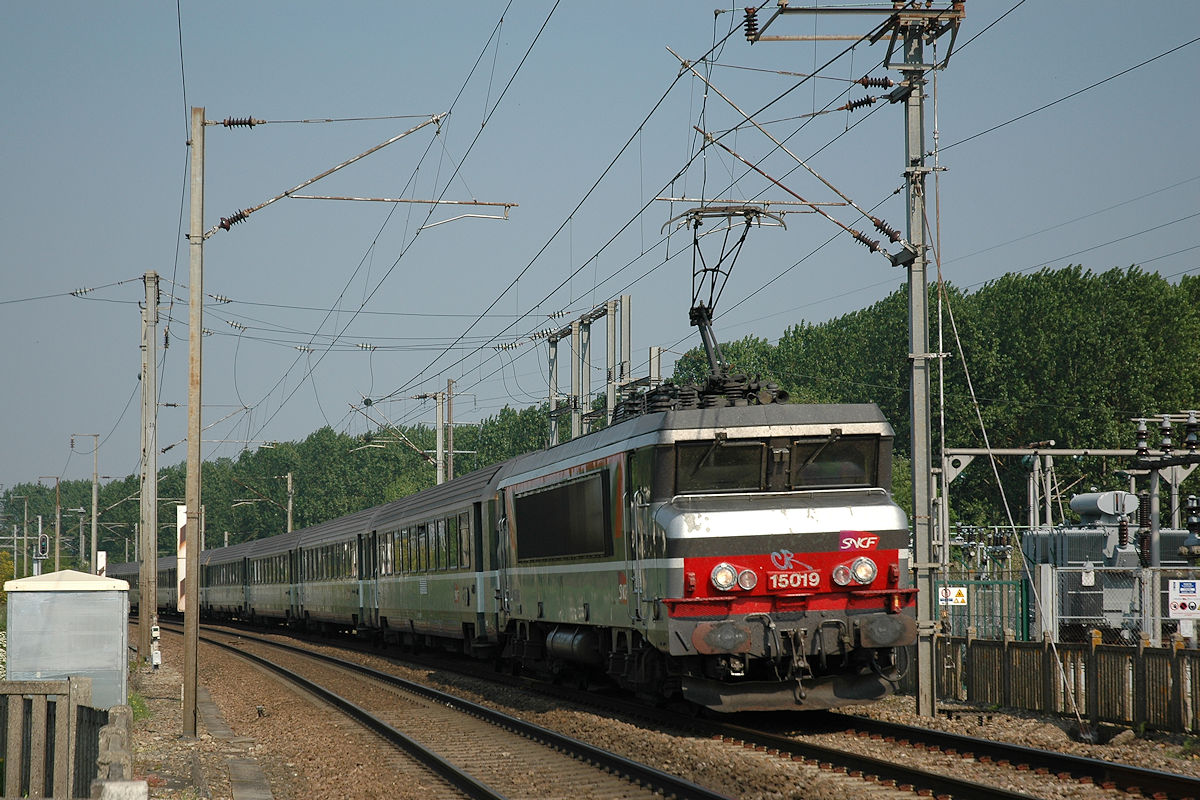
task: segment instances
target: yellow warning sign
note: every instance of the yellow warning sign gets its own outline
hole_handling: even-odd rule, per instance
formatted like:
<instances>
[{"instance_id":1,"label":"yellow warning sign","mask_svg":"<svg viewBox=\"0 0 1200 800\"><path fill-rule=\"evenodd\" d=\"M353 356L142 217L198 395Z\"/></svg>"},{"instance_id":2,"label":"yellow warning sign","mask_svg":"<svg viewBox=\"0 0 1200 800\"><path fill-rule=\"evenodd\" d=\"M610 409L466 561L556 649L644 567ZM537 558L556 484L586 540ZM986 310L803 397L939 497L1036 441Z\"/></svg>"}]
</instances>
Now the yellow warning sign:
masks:
<instances>
[{"instance_id":1,"label":"yellow warning sign","mask_svg":"<svg viewBox=\"0 0 1200 800\"><path fill-rule=\"evenodd\" d=\"M942 586L938 588L940 605L963 606L968 605L966 587L960 586Z\"/></svg>"}]
</instances>

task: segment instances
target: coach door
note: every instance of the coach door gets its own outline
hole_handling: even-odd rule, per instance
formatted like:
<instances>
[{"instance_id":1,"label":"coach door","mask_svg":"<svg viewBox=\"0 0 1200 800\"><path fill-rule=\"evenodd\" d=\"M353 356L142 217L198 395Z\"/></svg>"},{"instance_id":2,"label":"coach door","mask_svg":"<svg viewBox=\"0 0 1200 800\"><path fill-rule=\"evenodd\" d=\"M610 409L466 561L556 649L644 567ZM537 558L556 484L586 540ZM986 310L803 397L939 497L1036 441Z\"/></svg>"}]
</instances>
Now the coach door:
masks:
<instances>
[{"instance_id":1,"label":"coach door","mask_svg":"<svg viewBox=\"0 0 1200 800\"><path fill-rule=\"evenodd\" d=\"M502 509L496 523L497 539L495 554L496 558L497 588L496 592L498 620L497 631L504 631L510 613L511 595L510 577L508 573L511 550L511 542L509 538L508 520L506 512Z\"/></svg>"},{"instance_id":2,"label":"coach door","mask_svg":"<svg viewBox=\"0 0 1200 800\"><path fill-rule=\"evenodd\" d=\"M300 582L300 549L296 548L288 552L288 572L287 576L288 586L289 617L293 620L301 619Z\"/></svg>"},{"instance_id":3,"label":"coach door","mask_svg":"<svg viewBox=\"0 0 1200 800\"><path fill-rule=\"evenodd\" d=\"M373 530L370 534L358 536L359 590L360 605L359 614L359 627L378 627L378 534Z\"/></svg>"},{"instance_id":4,"label":"coach door","mask_svg":"<svg viewBox=\"0 0 1200 800\"><path fill-rule=\"evenodd\" d=\"M243 577L242 584L242 590L243 594L241 611L240 615L243 619L247 618L252 607L251 586L251 566L248 558L243 558L240 565L241 573Z\"/></svg>"},{"instance_id":5,"label":"coach door","mask_svg":"<svg viewBox=\"0 0 1200 800\"><path fill-rule=\"evenodd\" d=\"M645 625L645 617L647 586L647 562L652 556L651 543L651 527L649 515L650 505L648 501L648 493L643 489L636 489L627 495L626 512L629 519L629 528L626 547L627 577L625 586L631 621Z\"/></svg>"}]
</instances>

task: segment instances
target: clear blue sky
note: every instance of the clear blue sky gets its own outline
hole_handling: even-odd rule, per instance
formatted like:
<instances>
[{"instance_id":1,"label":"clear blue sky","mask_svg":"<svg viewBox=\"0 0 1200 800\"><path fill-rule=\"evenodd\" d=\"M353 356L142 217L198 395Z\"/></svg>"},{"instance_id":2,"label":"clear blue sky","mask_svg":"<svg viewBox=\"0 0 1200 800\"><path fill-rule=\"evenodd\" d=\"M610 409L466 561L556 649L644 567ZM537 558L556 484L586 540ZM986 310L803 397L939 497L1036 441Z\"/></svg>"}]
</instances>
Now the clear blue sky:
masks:
<instances>
[{"instance_id":1,"label":"clear blue sky","mask_svg":"<svg viewBox=\"0 0 1200 800\"><path fill-rule=\"evenodd\" d=\"M675 195L782 200L787 196L712 148L699 160L692 124L723 132L740 118L681 70L667 46L691 61L702 58L742 16L697 2L537 3L496 3L195 3L114 2L8 4L0 31L0 245L2 249L0 483L91 475L90 438L69 449L71 433L101 433L100 473L121 477L137 470L140 275L159 271L171 345L161 362L162 402L160 447L182 439L185 426L188 265L186 247L187 108L204 105L209 119L250 116L271 121L411 115L415 118L207 130L206 227L238 209L256 205L438 112L451 112L437 134L432 125L312 187L310 193L519 203L507 221L470 218L417 230L461 213L496 213L495 209L281 200L206 242L205 291L235 302L206 304L205 387L206 458L238 455L245 441L295 440L324 424L355 434L373 426L350 405L391 395L373 408L395 422L433 423L433 404L409 397L457 382L456 421L468 422L543 400L547 391L545 346L524 339L563 309L573 316L622 292L632 293L634 372L644 374L647 347L665 347L664 368L699 339L687 322L691 277L690 236L659 231L685 205L651 201L675 177ZM942 257L946 278L970 289L1010 271L1079 263L1097 271L1139 263L1172 279L1200 268L1200 161L1196 147L1197 109L1187 92L1200 67L1200 6L1188 0L1133 4L1111 0L970 0L955 55L937 81ZM902 284L904 274L842 235L825 219L795 213L786 227L753 230L716 311L720 338L776 337L795 322L824 320L871 304ZM903 112L898 104L804 118L800 116L880 90L847 90L847 78L881 74L882 45L857 47L755 117L850 197L902 229ZM714 53L712 82L747 111L757 111L801 81L840 52L846 43L746 43L739 31ZM777 152L762 167L809 200L837 198ZM865 33L871 20L831 23L791 17L776 23L776 33ZM754 162L771 150L762 134L746 127L723 141ZM603 331L597 332L594 389L603 386ZM1181 49L1072 97L1068 96L1182 45ZM162 466L183 460L183 445L159 457ZM857 227L857 215L836 207L830 213ZM926 146L934 145L932 100Z\"/></svg>"}]
</instances>

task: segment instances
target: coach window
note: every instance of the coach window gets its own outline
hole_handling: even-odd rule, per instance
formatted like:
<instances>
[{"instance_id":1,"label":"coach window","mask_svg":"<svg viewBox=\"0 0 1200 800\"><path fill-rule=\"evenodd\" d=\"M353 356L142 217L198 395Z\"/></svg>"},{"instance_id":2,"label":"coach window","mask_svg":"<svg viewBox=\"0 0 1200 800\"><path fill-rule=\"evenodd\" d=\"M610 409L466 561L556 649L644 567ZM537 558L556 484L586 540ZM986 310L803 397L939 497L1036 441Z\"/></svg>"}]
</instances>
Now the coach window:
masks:
<instances>
[{"instance_id":1,"label":"coach window","mask_svg":"<svg viewBox=\"0 0 1200 800\"><path fill-rule=\"evenodd\" d=\"M765 476L765 444L759 441L731 442L722 437L712 441L688 442L678 442L676 446L676 488L679 493L693 493L739 491L756 491L762 489Z\"/></svg>"},{"instance_id":2,"label":"coach window","mask_svg":"<svg viewBox=\"0 0 1200 800\"><path fill-rule=\"evenodd\" d=\"M468 568L471 566L472 545L473 537L470 522L470 514L467 512L461 512L459 516L460 556L460 566Z\"/></svg>"},{"instance_id":3,"label":"coach window","mask_svg":"<svg viewBox=\"0 0 1200 800\"><path fill-rule=\"evenodd\" d=\"M445 568L446 564L446 548L444 520L439 519L430 522L431 536L431 558L434 570L441 570Z\"/></svg>"},{"instance_id":4,"label":"coach window","mask_svg":"<svg viewBox=\"0 0 1200 800\"><path fill-rule=\"evenodd\" d=\"M429 570L428 553L428 542L427 525L421 524L416 527L416 570L422 572Z\"/></svg>"},{"instance_id":5,"label":"coach window","mask_svg":"<svg viewBox=\"0 0 1200 800\"><path fill-rule=\"evenodd\" d=\"M469 514L465 512L458 514L456 528L458 539L458 566L464 568L470 567L471 534L469 522Z\"/></svg>"}]
</instances>

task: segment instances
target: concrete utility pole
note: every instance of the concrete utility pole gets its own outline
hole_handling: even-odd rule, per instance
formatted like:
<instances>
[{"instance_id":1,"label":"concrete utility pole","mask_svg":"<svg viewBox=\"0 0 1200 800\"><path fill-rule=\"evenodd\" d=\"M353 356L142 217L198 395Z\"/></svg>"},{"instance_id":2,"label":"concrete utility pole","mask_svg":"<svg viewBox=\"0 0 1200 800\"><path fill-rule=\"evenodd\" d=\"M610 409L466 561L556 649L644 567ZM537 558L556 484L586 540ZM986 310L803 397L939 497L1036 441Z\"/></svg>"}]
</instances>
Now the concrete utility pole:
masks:
<instances>
[{"instance_id":1,"label":"concrete utility pole","mask_svg":"<svg viewBox=\"0 0 1200 800\"><path fill-rule=\"evenodd\" d=\"M443 402L446 396L445 392L432 392L413 395L411 399L434 399L436 406L435 437L436 443L436 456L435 460L436 474L436 484L439 485L445 482L446 476L445 431Z\"/></svg>"},{"instance_id":2,"label":"concrete utility pole","mask_svg":"<svg viewBox=\"0 0 1200 800\"><path fill-rule=\"evenodd\" d=\"M608 300L605 306L606 326L606 382L605 425L611 425L615 409L618 379L617 372L617 316L618 300Z\"/></svg>"},{"instance_id":3,"label":"concrete utility pole","mask_svg":"<svg viewBox=\"0 0 1200 800\"><path fill-rule=\"evenodd\" d=\"M909 315L910 400L915 560L915 582L918 588L917 605L918 638L917 645L918 686L917 695L917 714L932 718L936 713L936 627L939 611L935 580L939 562L934 550L934 532L930 391L927 264L924 231L925 207L925 178L929 170L925 165L924 134L924 72L932 66L925 64L923 51L925 28L924 20L901 17L897 24L903 34L903 60L898 66L904 77L901 85L909 91L905 102L906 144L905 153L908 218L907 237L914 256L908 267Z\"/></svg>"},{"instance_id":4,"label":"concrete utility pole","mask_svg":"<svg viewBox=\"0 0 1200 800\"><path fill-rule=\"evenodd\" d=\"M146 298L142 311L142 393L142 461L140 504L140 551L142 555L139 573L139 583L143 600L139 609L138 658L148 663L152 647L151 629L156 623L157 571L157 443L157 337L159 282L157 272L148 271L144 277Z\"/></svg>"},{"instance_id":5,"label":"concrete utility pole","mask_svg":"<svg viewBox=\"0 0 1200 800\"><path fill-rule=\"evenodd\" d=\"M203 303L204 184L205 120L203 107L192 107L191 112L191 145L189 249L190 255L189 288L189 375L185 503L186 509L185 541L192 552L186 560L184 583L184 641L183 734L194 739L197 733L198 647L198 581L199 577L201 510L201 460L202 414L201 398Z\"/></svg>"},{"instance_id":6,"label":"concrete utility pole","mask_svg":"<svg viewBox=\"0 0 1200 800\"><path fill-rule=\"evenodd\" d=\"M890 257L894 265L908 268L909 310L910 405L913 490L914 579L917 589L917 713L922 716L936 715L936 649L938 610L936 586L940 563L936 537L930 409L930 362L941 356L929 352L927 262L924 225L926 204L925 177L932 170L925 163L924 132L924 89L926 72L945 67L965 12L961 0L952 0L948 8L919 7L895 3L892 8L846 7L790 7L783 5L759 28L754 9L747 10L746 35L749 41L802 41L810 38L763 36L764 31L780 16L788 14L884 14L888 19L868 38L872 44L891 34L885 66L900 71L903 77L898 87L887 96L888 101L905 103L905 175L907 190L907 239L899 253ZM945 32L951 32L951 41L941 65L925 61L924 44L934 42Z\"/></svg>"},{"instance_id":7,"label":"concrete utility pole","mask_svg":"<svg viewBox=\"0 0 1200 800\"><path fill-rule=\"evenodd\" d=\"M290 470L286 475L287 487L287 532L290 533L294 530L293 519L294 493L293 474ZM227 531L226 533L226 547L227 546Z\"/></svg>"},{"instance_id":8,"label":"concrete utility pole","mask_svg":"<svg viewBox=\"0 0 1200 800\"><path fill-rule=\"evenodd\" d=\"M74 450L74 438L90 436L94 438L93 457L92 507L91 518L91 545L89 571L94 574L97 572L98 519L98 460L99 434L86 434L72 433L71 438L71 446Z\"/></svg>"},{"instance_id":9,"label":"concrete utility pole","mask_svg":"<svg viewBox=\"0 0 1200 800\"><path fill-rule=\"evenodd\" d=\"M572 392L571 405L571 439L577 439L582 433L582 408L583 398L581 386L581 342L582 336L580 320L576 320L571 323L570 330L572 357L571 388Z\"/></svg>"},{"instance_id":10,"label":"concrete utility pole","mask_svg":"<svg viewBox=\"0 0 1200 800\"><path fill-rule=\"evenodd\" d=\"M446 455L446 466L447 480L452 480L454 476L454 432L453 409L453 389L455 381L447 378L446 401L446 440L447 444Z\"/></svg>"},{"instance_id":11,"label":"concrete utility pole","mask_svg":"<svg viewBox=\"0 0 1200 800\"><path fill-rule=\"evenodd\" d=\"M556 334L551 334L548 338L548 365L549 387L548 407L549 413L549 447L556 446L559 442L559 417L558 404L559 400L558 387L558 344L561 338Z\"/></svg>"},{"instance_id":12,"label":"concrete utility pole","mask_svg":"<svg viewBox=\"0 0 1200 800\"><path fill-rule=\"evenodd\" d=\"M436 406L436 483L439 485L445 482L446 470L445 443L444 437L445 433L444 422L443 393L438 392L433 394Z\"/></svg>"},{"instance_id":13,"label":"concrete utility pole","mask_svg":"<svg viewBox=\"0 0 1200 800\"><path fill-rule=\"evenodd\" d=\"M28 526L28 497L12 495L11 499L22 499L24 502L24 511L21 538L21 548L20 553L23 563L23 567L20 575L17 575L18 565L16 555L14 555L14 577L24 577L25 573L28 569L28 555L27 548ZM16 554L15 540L14 542L14 554Z\"/></svg>"},{"instance_id":14,"label":"concrete utility pole","mask_svg":"<svg viewBox=\"0 0 1200 800\"><path fill-rule=\"evenodd\" d=\"M40 476L39 481L42 479L54 479L56 483L56 487L55 496L56 500L55 507L55 572L60 570L59 556L60 548L59 544L61 532L61 500L60 485L61 481L59 476Z\"/></svg>"}]
</instances>

